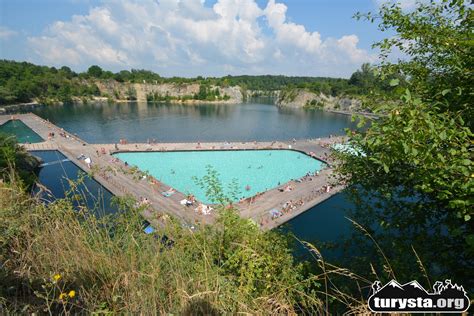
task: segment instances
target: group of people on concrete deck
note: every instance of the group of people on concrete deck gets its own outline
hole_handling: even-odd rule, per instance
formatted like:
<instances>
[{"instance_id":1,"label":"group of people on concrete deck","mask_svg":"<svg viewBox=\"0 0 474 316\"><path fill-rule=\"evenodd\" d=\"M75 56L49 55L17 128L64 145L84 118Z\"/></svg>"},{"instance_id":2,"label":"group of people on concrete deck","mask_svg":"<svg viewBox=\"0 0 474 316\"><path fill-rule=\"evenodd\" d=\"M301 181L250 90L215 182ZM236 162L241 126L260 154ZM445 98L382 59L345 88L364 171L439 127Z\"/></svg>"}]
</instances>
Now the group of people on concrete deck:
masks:
<instances>
[{"instance_id":1,"label":"group of people on concrete deck","mask_svg":"<svg viewBox=\"0 0 474 316\"><path fill-rule=\"evenodd\" d=\"M300 206L304 205L304 201L302 198L295 201L292 200L285 202L282 209L283 213L287 213L293 211L299 207L302 207Z\"/></svg>"}]
</instances>

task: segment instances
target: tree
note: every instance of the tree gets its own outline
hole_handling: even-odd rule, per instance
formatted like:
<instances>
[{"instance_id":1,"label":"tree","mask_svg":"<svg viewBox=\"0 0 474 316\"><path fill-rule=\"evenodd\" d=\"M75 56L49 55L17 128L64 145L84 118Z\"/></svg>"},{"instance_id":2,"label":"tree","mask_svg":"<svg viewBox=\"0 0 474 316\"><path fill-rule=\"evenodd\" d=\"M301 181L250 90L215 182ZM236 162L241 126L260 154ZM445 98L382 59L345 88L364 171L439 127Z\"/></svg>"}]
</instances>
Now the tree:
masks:
<instances>
[{"instance_id":1,"label":"tree","mask_svg":"<svg viewBox=\"0 0 474 316\"><path fill-rule=\"evenodd\" d=\"M103 71L99 66L95 65L89 67L87 73L92 77L96 78L100 78L103 72Z\"/></svg>"},{"instance_id":2,"label":"tree","mask_svg":"<svg viewBox=\"0 0 474 316\"><path fill-rule=\"evenodd\" d=\"M351 84L359 87L367 91L370 89L373 89L377 80L375 73L376 69L369 64L365 63L361 66L361 70L357 70L356 72L352 74L349 80L349 84Z\"/></svg>"},{"instance_id":3,"label":"tree","mask_svg":"<svg viewBox=\"0 0 474 316\"><path fill-rule=\"evenodd\" d=\"M411 247L415 248L426 267L428 275L439 277L452 277L464 282L466 288L474 288L474 283L469 276L472 272L474 253L474 173L472 159L472 51L472 11L467 9L464 1L449 1L445 0L417 4L417 9L406 13L396 4L388 4L381 6L379 29L396 31L396 35L375 45L381 48L383 61L380 69L382 78L393 76L407 76L407 88L400 102L381 103L375 110L384 114L364 131L351 134L351 144L365 154L354 155L341 153L337 154L341 161L338 170L339 177L355 189L352 197L358 202L363 215L359 217L369 227L379 227L372 232L376 237L395 256L397 265L407 279L416 271L405 254L412 253ZM410 59L391 64L388 57L394 48L401 49ZM363 15L373 22L377 19L373 14ZM389 82L393 86L399 85L399 80L393 79ZM371 196L371 201L365 200L360 196Z\"/></svg>"},{"instance_id":4,"label":"tree","mask_svg":"<svg viewBox=\"0 0 474 316\"><path fill-rule=\"evenodd\" d=\"M60 68L59 72L65 76L66 78L70 79L76 75L69 67L65 66L64 66Z\"/></svg>"}]
</instances>

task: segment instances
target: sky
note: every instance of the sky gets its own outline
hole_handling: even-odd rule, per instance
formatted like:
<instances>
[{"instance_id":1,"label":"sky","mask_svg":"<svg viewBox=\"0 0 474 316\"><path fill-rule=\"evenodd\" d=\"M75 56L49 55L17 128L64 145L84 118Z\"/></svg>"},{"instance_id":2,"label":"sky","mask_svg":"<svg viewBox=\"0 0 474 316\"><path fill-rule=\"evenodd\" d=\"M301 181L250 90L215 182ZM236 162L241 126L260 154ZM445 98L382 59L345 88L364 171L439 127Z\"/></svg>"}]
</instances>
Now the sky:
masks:
<instances>
[{"instance_id":1,"label":"sky","mask_svg":"<svg viewBox=\"0 0 474 316\"><path fill-rule=\"evenodd\" d=\"M68 66L77 71L85 71L91 65L95 64L112 71L132 68L153 70L163 76L177 76L190 77L200 75L207 76L275 74L306 76L348 77L365 62L377 63L377 52L370 47L375 42L390 35L378 31L375 24L354 20L353 15L357 12L376 11L383 0L41 0L0 0L0 58L23 61L52 66ZM401 0L403 6L410 7L415 0Z\"/></svg>"}]
</instances>

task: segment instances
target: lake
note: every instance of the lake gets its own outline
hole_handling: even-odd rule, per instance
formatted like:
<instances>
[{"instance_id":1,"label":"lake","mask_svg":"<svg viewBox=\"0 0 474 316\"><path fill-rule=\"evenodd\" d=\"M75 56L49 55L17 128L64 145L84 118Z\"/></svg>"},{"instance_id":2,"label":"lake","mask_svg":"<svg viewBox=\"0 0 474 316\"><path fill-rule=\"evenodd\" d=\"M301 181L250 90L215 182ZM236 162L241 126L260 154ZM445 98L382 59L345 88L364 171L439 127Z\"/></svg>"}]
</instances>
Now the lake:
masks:
<instances>
[{"instance_id":1,"label":"lake","mask_svg":"<svg viewBox=\"0 0 474 316\"><path fill-rule=\"evenodd\" d=\"M314 110L292 109L281 109L270 103L251 102L237 105L212 104L192 105L170 104L124 103L116 104L92 103L85 105L50 106L36 109L35 113L44 118L91 143L113 143L124 137L130 142L143 142L154 138L160 142L260 141L317 138L331 135L342 135L345 128L356 128L350 116ZM281 230L294 233L298 238L311 242L316 241L334 242L350 234L351 226L344 216L352 206L347 200L344 194L337 195L288 222ZM333 256L333 252L323 250L323 254ZM299 249L300 255L305 250Z\"/></svg>"},{"instance_id":2,"label":"lake","mask_svg":"<svg viewBox=\"0 0 474 316\"><path fill-rule=\"evenodd\" d=\"M155 139L159 142L171 142L260 141L317 138L331 135L341 135L347 127L356 128L350 116L314 110L292 109L285 109L279 108L272 104L248 103L234 105L228 104L212 104L190 105L155 103L125 103L115 104L91 103L86 105L51 106L35 109L35 113L70 132L75 133L89 143L113 143L124 137L130 142L145 142L149 139Z\"/></svg>"}]
</instances>

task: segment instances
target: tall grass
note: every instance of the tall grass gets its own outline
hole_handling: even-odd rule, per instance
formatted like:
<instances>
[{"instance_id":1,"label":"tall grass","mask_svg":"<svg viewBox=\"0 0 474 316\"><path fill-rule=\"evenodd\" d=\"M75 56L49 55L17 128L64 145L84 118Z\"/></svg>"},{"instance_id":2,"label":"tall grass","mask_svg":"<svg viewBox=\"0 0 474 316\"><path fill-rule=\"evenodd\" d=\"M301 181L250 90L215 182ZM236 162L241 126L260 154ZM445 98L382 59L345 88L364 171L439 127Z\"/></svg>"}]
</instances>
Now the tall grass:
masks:
<instances>
[{"instance_id":1,"label":"tall grass","mask_svg":"<svg viewBox=\"0 0 474 316\"><path fill-rule=\"evenodd\" d=\"M142 211L130 197L118 199L119 213L98 218L94 214L102 213L83 206L77 209L77 202L86 192L70 193L71 198L59 200L46 205L26 192L12 171L9 182L0 182L0 314L14 313L71 314L110 313L208 315L243 313L248 314L369 314L366 301L372 281L396 277L390 262L377 243L363 227L353 222L372 241L384 262L384 275L378 275L375 268L367 266L373 272L371 280L325 261L318 248L311 244L301 241L312 255L313 261L302 263L293 260L290 237L274 232L262 232L253 222L243 219L232 209L221 207L216 210L219 215L216 224L199 226L193 232L170 219L163 229L148 235L143 232ZM419 267L430 282L419 257Z\"/></svg>"},{"instance_id":2,"label":"tall grass","mask_svg":"<svg viewBox=\"0 0 474 316\"><path fill-rule=\"evenodd\" d=\"M218 222L212 226L203 226L193 232L172 222L162 231L147 235L142 230L141 210L126 203L129 207L118 214L97 219L90 210L77 211L67 199L44 205L11 182L0 184L0 259L1 265L0 312L10 312L89 313L94 312L137 313L218 314L224 313L291 314L303 312L320 313L324 303L315 295L308 295L310 289L318 286L317 282L303 278L302 265L294 262L285 238L275 233L263 233L251 222L242 219L231 210L221 210ZM174 243L162 242L162 235L169 237Z\"/></svg>"}]
</instances>

